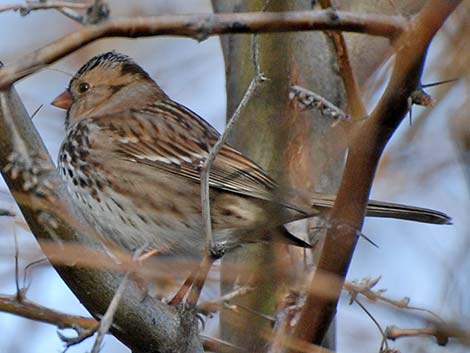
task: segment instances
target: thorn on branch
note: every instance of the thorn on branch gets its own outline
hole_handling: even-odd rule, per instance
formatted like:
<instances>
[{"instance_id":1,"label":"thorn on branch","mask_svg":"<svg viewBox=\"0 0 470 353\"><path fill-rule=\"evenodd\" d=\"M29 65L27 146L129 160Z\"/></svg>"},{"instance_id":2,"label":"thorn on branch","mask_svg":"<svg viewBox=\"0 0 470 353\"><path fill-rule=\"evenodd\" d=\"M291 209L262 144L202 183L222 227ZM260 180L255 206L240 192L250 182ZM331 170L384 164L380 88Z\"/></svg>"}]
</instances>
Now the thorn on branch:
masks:
<instances>
[{"instance_id":1,"label":"thorn on branch","mask_svg":"<svg viewBox=\"0 0 470 353\"><path fill-rule=\"evenodd\" d=\"M102 0L94 0L94 1L93 5L88 8L87 11L86 15L83 22L86 24L97 24L109 18L110 10L110 9L106 1Z\"/></svg>"},{"instance_id":2,"label":"thorn on branch","mask_svg":"<svg viewBox=\"0 0 470 353\"><path fill-rule=\"evenodd\" d=\"M422 84L421 87L424 88L432 87L448 83L450 83L458 81L458 78L453 78L455 79L451 79L440 81L434 82L426 84Z\"/></svg>"},{"instance_id":3,"label":"thorn on branch","mask_svg":"<svg viewBox=\"0 0 470 353\"><path fill-rule=\"evenodd\" d=\"M435 104L435 100L426 92L421 88L418 88L418 89L412 92L410 96L411 102L411 104L414 104L429 107L427 106L432 106Z\"/></svg>"},{"instance_id":4,"label":"thorn on branch","mask_svg":"<svg viewBox=\"0 0 470 353\"><path fill-rule=\"evenodd\" d=\"M443 84L450 83L457 81L459 79L448 79L450 80L446 80L434 82L427 84L420 84L416 90L411 93L410 98L410 103L408 104L414 104L424 106L431 106L431 107L435 104L435 100L425 91L424 92L424 88L432 87Z\"/></svg>"},{"instance_id":5,"label":"thorn on branch","mask_svg":"<svg viewBox=\"0 0 470 353\"><path fill-rule=\"evenodd\" d=\"M15 217L16 215L13 211L6 209L1 209L0 207L0 216L2 216Z\"/></svg>"},{"instance_id":6,"label":"thorn on branch","mask_svg":"<svg viewBox=\"0 0 470 353\"><path fill-rule=\"evenodd\" d=\"M339 16L337 12L337 9L333 7L329 7L327 10L327 13L330 19L330 20L334 21L338 21L339 20Z\"/></svg>"},{"instance_id":7,"label":"thorn on branch","mask_svg":"<svg viewBox=\"0 0 470 353\"><path fill-rule=\"evenodd\" d=\"M205 41L208 37L212 29L212 25L209 17L206 17L197 24L196 29L196 34L192 37L199 42Z\"/></svg>"}]
</instances>

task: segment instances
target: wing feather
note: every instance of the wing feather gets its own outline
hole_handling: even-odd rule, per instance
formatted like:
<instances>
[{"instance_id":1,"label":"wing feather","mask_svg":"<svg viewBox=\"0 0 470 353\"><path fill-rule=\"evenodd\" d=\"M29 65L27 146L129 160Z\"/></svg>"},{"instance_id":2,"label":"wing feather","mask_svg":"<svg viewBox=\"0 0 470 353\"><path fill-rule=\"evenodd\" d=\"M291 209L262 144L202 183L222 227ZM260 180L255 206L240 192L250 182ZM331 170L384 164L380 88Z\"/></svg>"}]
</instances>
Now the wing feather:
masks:
<instances>
[{"instance_id":1,"label":"wing feather","mask_svg":"<svg viewBox=\"0 0 470 353\"><path fill-rule=\"evenodd\" d=\"M210 150L219 138L219 133L195 113L188 109L172 101L159 101L142 109L122 112L108 116L101 116L94 119L96 124L100 125L101 129L116 137L113 149L121 158L187 178L192 181L200 182L200 168ZM210 174L209 181L211 187L249 196L268 200L272 200L272 190L276 188L276 184L264 171L261 167L244 156L230 145L226 144L222 148L215 160Z\"/></svg>"}]
</instances>

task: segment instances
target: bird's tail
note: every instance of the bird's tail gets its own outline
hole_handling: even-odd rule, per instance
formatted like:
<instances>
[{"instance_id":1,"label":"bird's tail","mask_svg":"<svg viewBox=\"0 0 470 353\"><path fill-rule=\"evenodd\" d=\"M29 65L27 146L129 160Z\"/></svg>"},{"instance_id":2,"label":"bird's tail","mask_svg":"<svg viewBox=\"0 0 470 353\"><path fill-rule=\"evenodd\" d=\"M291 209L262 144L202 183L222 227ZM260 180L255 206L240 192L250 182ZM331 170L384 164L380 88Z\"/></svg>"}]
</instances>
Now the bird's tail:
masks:
<instances>
[{"instance_id":1,"label":"bird's tail","mask_svg":"<svg viewBox=\"0 0 470 353\"><path fill-rule=\"evenodd\" d=\"M449 216L442 212L430 209L406 205L372 200L369 200L366 216L388 218L393 218L433 224L451 224L451 219ZM335 196L318 194L314 197L313 204L313 208L330 208L334 206Z\"/></svg>"}]
</instances>

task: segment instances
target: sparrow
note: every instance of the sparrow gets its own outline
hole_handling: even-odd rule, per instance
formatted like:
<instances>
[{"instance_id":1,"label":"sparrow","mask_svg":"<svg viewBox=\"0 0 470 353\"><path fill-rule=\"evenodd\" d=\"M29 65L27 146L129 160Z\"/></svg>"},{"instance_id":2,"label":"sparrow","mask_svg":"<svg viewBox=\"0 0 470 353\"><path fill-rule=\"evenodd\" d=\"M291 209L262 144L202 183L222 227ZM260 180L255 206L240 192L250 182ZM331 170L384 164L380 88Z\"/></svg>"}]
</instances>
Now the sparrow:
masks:
<instances>
[{"instance_id":1,"label":"sparrow","mask_svg":"<svg viewBox=\"0 0 470 353\"><path fill-rule=\"evenodd\" d=\"M94 57L81 67L71 80L67 89L52 102L54 106L67 110L65 121L66 134L59 153L58 168L78 208L106 239L130 251L145 246L160 253L201 258L204 251L205 241L200 199L200 168L220 134L207 122L188 108L172 100L148 74L128 56L112 51ZM302 246L310 246L286 231L282 226L293 221L317 215L333 207L335 196L313 192L281 192L279 185L257 164L229 144L225 144L216 158L209 176L211 218L214 240L227 251L242 244L271 240ZM367 209L367 216L389 217L438 224L450 223L450 217L435 210L370 200ZM268 230L283 229L275 239L266 238Z\"/></svg>"}]
</instances>

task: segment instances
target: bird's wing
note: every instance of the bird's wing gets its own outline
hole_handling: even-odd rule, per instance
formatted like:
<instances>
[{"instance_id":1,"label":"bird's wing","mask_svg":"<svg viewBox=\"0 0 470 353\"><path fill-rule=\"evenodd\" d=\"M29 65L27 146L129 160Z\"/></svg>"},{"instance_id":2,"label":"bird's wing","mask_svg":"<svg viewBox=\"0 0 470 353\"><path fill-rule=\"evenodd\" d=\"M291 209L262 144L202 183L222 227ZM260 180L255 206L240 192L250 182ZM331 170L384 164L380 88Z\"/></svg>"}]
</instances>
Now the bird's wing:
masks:
<instances>
[{"instance_id":1,"label":"bird's wing","mask_svg":"<svg viewBox=\"0 0 470 353\"><path fill-rule=\"evenodd\" d=\"M94 119L95 124L99 125L104 133L112 136L113 150L122 159L185 177L195 182L199 182L201 166L207 156L209 151L219 138L219 133L211 126L196 114L183 106L169 100L156 102L145 109L122 112L108 116L101 116ZM211 187L262 199L271 200L276 184L265 172L262 168L226 143L217 156L211 169L209 181Z\"/></svg>"}]
</instances>

